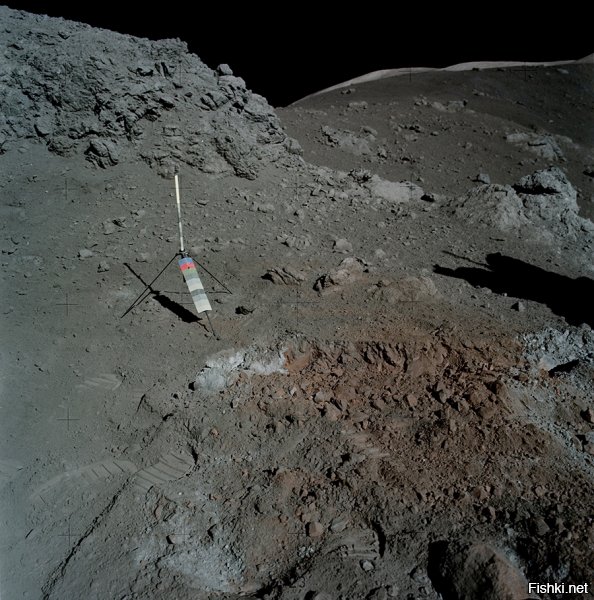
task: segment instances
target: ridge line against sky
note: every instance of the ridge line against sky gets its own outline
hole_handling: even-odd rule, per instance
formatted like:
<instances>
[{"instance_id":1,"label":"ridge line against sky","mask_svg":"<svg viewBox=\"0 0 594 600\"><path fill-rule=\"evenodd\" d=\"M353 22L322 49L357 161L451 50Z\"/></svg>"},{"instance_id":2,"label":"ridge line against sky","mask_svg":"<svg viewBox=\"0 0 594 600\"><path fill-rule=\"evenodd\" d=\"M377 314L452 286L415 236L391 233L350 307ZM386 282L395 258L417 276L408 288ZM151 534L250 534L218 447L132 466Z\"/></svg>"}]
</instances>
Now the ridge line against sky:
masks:
<instances>
[{"instance_id":1,"label":"ridge line against sky","mask_svg":"<svg viewBox=\"0 0 594 600\"><path fill-rule=\"evenodd\" d=\"M50 3L25 0L6 0L2 3L11 8L87 23L92 26L150 39L179 38L212 69L224 62L245 80L249 88L266 97L273 106L284 106L324 89L378 70L417 67L442 68L459 63L481 61L501 61L534 62L571 61L594 52L589 21L568 6L564 11L530 11L525 17L500 5L498 11L486 11L473 17L451 10L435 9L431 15L417 7L398 7L397 13L388 13L369 4L367 10L326 12L303 5L291 12L277 13L259 11L247 6L225 7L199 5L193 12L183 8L181 4L169 3L166 10L128 8L128 13L118 5L107 2L82 6L60 1Z\"/></svg>"}]
</instances>

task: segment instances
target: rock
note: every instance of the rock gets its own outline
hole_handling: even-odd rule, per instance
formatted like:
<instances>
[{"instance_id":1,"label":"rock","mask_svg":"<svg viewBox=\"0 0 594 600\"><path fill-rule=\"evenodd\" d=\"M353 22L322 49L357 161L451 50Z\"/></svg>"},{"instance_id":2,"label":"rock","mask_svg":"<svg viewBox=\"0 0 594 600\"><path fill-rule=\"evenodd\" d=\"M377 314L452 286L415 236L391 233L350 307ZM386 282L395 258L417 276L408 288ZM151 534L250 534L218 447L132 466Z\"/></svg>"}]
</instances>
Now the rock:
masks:
<instances>
[{"instance_id":1,"label":"rock","mask_svg":"<svg viewBox=\"0 0 594 600\"><path fill-rule=\"evenodd\" d=\"M267 213L270 213L274 212L275 208L274 204L270 202L271 203L256 203L255 202L254 207L257 212Z\"/></svg>"},{"instance_id":2,"label":"rock","mask_svg":"<svg viewBox=\"0 0 594 600\"><path fill-rule=\"evenodd\" d=\"M44 138L48 136L52 133L53 129L53 125L52 121L49 117L45 116L36 120L35 125L35 130L39 136Z\"/></svg>"},{"instance_id":3,"label":"rock","mask_svg":"<svg viewBox=\"0 0 594 600\"><path fill-rule=\"evenodd\" d=\"M374 297L378 297L389 304L395 304L401 302L430 302L438 299L440 295L432 279L425 276L418 277L410 276L401 279L387 285L379 287L374 293Z\"/></svg>"},{"instance_id":4,"label":"rock","mask_svg":"<svg viewBox=\"0 0 594 600\"><path fill-rule=\"evenodd\" d=\"M287 137L284 143L284 146L289 153L294 155L301 156L303 153L303 149L300 144L295 138Z\"/></svg>"},{"instance_id":5,"label":"rock","mask_svg":"<svg viewBox=\"0 0 594 600\"><path fill-rule=\"evenodd\" d=\"M352 245L347 239L342 238L335 241L332 249L336 252L345 253L352 253Z\"/></svg>"},{"instance_id":6,"label":"rock","mask_svg":"<svg viewBox=\"0 0 594 600\"><path fill-rule=\"evenodd\" d=\"M169 534L168 536L167 534L167 539L168 543L174 545L182 543L186 540L187 536L186 536L182 534Z\"/></svg>"},{"instance_id":7,"label":"rock","mask_svg":"<svg viewBox=\"0 0 594 600\"><path fill-rule=\"evenodd\" d=\"M410 393L406 395L406 401L410 408L416 408L418 404L418 399L416 395L411 393Z\"/></svg>"},{"instance_id":8,"label":"rock","mask_svg":"<svg viewBox=\"0 0 594 600\"><path fill-rule=\"evenodd\" d=\"M481 185L471 190L464 196L453 201L452 205L455 215L464 220L467 225L480 224L534 240L549 242L572 240L581 240L588 244L594 243L594 223L579 216L576 191L561 170L555 167L551 167L521 178L515 186Z\"/></svg>"},{"instance_id":9,"label":"rock","mask_svg":"<svg viewBox=\"0 0 594 600\"><path fill-rule=\"evenodd\" d=\"M312 522L307 524L307 535L311 538L318 538L322 536L324 532L324 527L321 523L317 522Z\"/></svg>"},{"instance_id":10,"label":"rock","mask_svg":"<svg viewBox=\"0 0 594 600\"><path fill-rule=\"evenodd\" d=\"M350 521L348 517L344 516L340 516L334 518L331 523L330 527L330 531L334 533L338 533L344 531L348 526Z\"/></svg>"},{"instance_id":11,"label":"rock","mask_svg":"<svg viewBox=\"0 0 594 600\"><path fill-rule=\"evenodd\" d=\"M254 309L250 309L242 305L236 307L235 312L237 314L242 315L246 315L250 314L254 312Z\"/></svg>"},{"instance_id":12,"label":"rock","mask_svg":"<svg viewBox=\"0 0 594 600\"><path fill-rule=\"evenodd\" d=\"M531 529L534 534L539 537L545 536L550 530L550 528L546 522L542 517L536 517L531 523Z\"/></svg>"},{"instance_id":13,"label":"rock","mask_svg":"<svg viewBox=\"0 0 594 600\"><path fill-rule=\"evenodd\" d=\"M512 303L511 309L520 312L525 312L526 308L525 304L523 302L519 301L518 301L513 304Z\"/></svg>"},{"instance_id":14,"label":"rock","mask_svg":"<svg viewBox=\"0 0 594 600\"><path fill-rule=\"evenodd\" d=\"M106 272L110 270L110 264L106 261L100 261L98 267L98 272Z\"/></svg>"},{"instance_id":15,"label":"rock","mask_svg":"<svg viewBox=\"0 0 594 600\"><path fill-rule=\"evenodd\" d=\"M517 192L532 195L549 195L562 194L572 198L576 196L576 192L562 170L555 166L542 170L536 171L535 173L522 177L513 187Z\"/></svg>"},{"instance_id":16,"label":"rock","mask_svg":"<svg viewBox=\"0 0 594 600\"><path fill-rule=\"evenodd\" d=\"M283 244L290 248L300 250L304 250L310 246L311 246L311 238L307 235L298 236L292 235L293 236L288 236L284 239Z\"/></svg>"},{"instance_id":17,"label":"rock","mask_svg":"<svg viewBox=\"0 0 594 600\"><path fill-rule=\"evenodd\" d=\"M512 144L517 145L521 148L548 160L559 160L563 158L563 153L555 137L549 134L539 134L531 132L527 133L512 133L507 135L505 139Z\"/></svg>"},{"instance_id":18,"label":"rock","mask_svg":"<svg viewBox=\"0 0 594 600\"><path fill-rule=\"evenodd\" d=\"M359 278L365 269L366 263L360 259L352 257L348 257L341 262L337 269L328 274L321 276L316 282L314 286L315 290L319 291L336 286L342 286L355 281Z\"/></svg>"},{"instance_id":19,"label":"rock","mask_svg":"<svg viewBox=\"0 0 594 600\"><path fill-rule=\"evenodd\" d=\"M442 112L447 112L451 113L458 112L464 109L467 103L467 100L451 100L444 104L436 101L431 103L431 107Z\"/></svg>"},{"instance_id":20,"label":"rock","mask_svg":"<svg viewBox=\"0 0 594 600\"><path fill-rule=\"evenodd\" d=\"M360 566L364 572L370 572L374 570L375 568L374 564L370 561L368 560L364 560L360 562Z\"/></svg>"},{"instance_id":21,"label":"rock","mask_svg":"<svg viewBox=\"0 0 594 600\"><path fill-rule=\"evenodd\" d=\"M366 185L366 186L373 195L382 199L390 203L401 203L419 200L425 195L424 191L414 183L405 181L401 182L394 182L383 179L374 174Z\"/></svg>"},{"instance_id":22,"label":"rock","mask_svg":"<svg viewBox=\"0 0 594 600\"><path fill-rule=\"evenodd\" d=\"M80 250L79 250L78 254L79 258L83 259L90 258L94 256L94 254L91 250L84 248Z\"/></svg>"},{"instance_id":23,"label":"rock","mask_svg":"<svg viewBox=\"0 0 594 600\"><path fill-rule=\"evenodd\" d=\"M435 589L444 597L489 600L527 600L539 597L528 593L528 582L523 574L505 555L502 551L482 542L451 542L445 548L443 543L435 543L430 550L430 576Z\"/></svg>"},{"instance_id":24,"label":"rock","mask_svg":"<svg viewBox=\"0 0 594 600\"><path fill-rule=\"evenodd\" d=\"M594 165L589 165L584 169L583 173L588 176L594 178Z\"/></svg>"},{"instance_id":25,"label":"rock","mask_svg":"<svg viewBox=\"0 0 594 600\"><path fill-rule=\"evenodd\" d=\"M95 139L90 141L89 145L85 153L89 161L102 168L105 168L116 165L119 161L119 152L116 144L112 141L106 140Z\"/></svg>"},{"instance_id":26,"label":"rock","mask_svg":"<svg viewBox=\"0 0 594 600\"><path fill-rule=\"evenodd\" d=\"M490 184L491 182L490 176L488 174L480 173L474 177L473 181L480 183L486 184Z\"/></svg>"},{"instance_id":27,"label":"rock","mask_svg":"<svg viewBox=\"0 0 594 600\"><path fill-rule=\"evenodd\" d=\"M136 262L149 262L150 258L150 253L145 252L141 252L137 254L136 258Z\"/></svg>"},{"instance_id":28,"label":"rock","mask_svg":"<svg viewBox=\"0 0 594 600\"><path fill-rule=\"evenodd\" d=\"M258 163L253 151L253 146L248 143L248 141L236 136L226 134L217 136L215 140L215 147L217 151L227 162L234 170L236 175L250 180L256 179L259 169Z\"/></svg>"},{"instance_id":29,"label":"rock","mask_svg":"<svg viewBox=\"0 0 594 600\"><path fill-rule=\"evenodd\" d=\"M218 65L217 69L217 73L222 76L232 76L233 72L231 68L228 64L223 63L223 64Z\"/></svg>"},{"instance_id":30,"label":"rock","mask_svg":"<svg viewBox=\"0 0 594 600\"><path fill-rule=\"evenodd\" d=\"M366 600L387 600L389 596L387 589L382 587L374 589L367 595Z\"/></svg>"},{"instance_id":31,"label":"rock","mask_svg":"<svg viewBox=\"0 0 594 600\"><path fill-rule=\"evenodd\" d=\"M103 232L105 235L109 235L113 234L116 230L116 226L114 222L112 220L108 220L108 221L103 222L102 227L103 225Z\"/></svg>"},{"instance_id":32,"label":"rock","mask_svg":"<svg viewBox=\"0 0 594 600\"><path fill-rule=\"evenodd\" d=\"M370 171L366 169L354 169L349 172L349 176L356 182L360 184L364 184L372 179L372 175Z\"/></svg>"},{"instance_id":33,"label":"rock","mask_svg":"<svg viewBox=\"0 0 594 600\"><path fill-rule=\"evenodd\" d=\"M376 140L372 134L367 134L363 136L359 136L350 130L344 130L338 129L328 126L322 126L321 130L324 136L325 141L327 145L334 146L357 156L367 156L372 154L370 143Z\"/></svg>"},{"instance_id":34,"label":"rock","mask_svg":"<svg viewBox=\"0 0 594 600\"><path fill-rule=\"evenodd\" d=\"M275 284L290 285L297 285L305 280L303 273L292 268L288 267L275 267L268 270L261 278L269 280Z\"/></svg>"}]
</instances>

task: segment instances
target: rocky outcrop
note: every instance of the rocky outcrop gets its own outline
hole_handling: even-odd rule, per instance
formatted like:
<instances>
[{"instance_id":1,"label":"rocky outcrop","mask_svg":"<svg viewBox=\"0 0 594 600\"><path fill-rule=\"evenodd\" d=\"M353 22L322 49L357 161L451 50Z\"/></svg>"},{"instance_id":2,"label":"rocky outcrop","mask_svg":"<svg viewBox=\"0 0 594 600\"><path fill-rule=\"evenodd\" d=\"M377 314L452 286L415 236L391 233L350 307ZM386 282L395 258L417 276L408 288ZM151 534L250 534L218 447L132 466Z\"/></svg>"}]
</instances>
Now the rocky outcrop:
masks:
<instances>
[{"instance_id":1,"label":"rocky outcrop","mask_svg":"<svg viewBox=\"0 0 594 600\"><path fill-rule=\"evenodd\" d=\"M93 28L64 20L31 15L0 7L0 17L4 26L0 38L4 50L0 75L0 141L3 152L19 145L24 140L45 144L51 152L62 155L83 153L89 162L101 168L108 168L126 160L142 159L165 175L170 175L183 163L213 174L231 173L249 179L257 177L262 162L280 159L297 160L274 112L264 98L249 91L241 78L234 76L228 66L221 66L217 72L210 69L179 40L152 41Z\"/></svg>"}]
</instances>

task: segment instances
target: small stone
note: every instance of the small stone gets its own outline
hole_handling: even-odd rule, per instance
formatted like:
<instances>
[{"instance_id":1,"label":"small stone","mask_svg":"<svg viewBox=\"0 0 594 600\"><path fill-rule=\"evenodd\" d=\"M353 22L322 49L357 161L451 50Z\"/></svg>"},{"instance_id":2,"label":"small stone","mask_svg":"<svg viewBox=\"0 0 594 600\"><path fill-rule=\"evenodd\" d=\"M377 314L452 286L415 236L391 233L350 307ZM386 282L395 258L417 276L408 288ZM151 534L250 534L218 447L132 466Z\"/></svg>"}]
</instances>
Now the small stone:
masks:
<instances>
[{"instance_id":1,"label":"small stone","mask_svg":"<svg viewBox=\"0 0 594 600\"><path fill-rule=\"evenodd\" d=\"M515 310L519 312L524 312L526 309L524 302L518 301L511 306L512 310Z\"/></svg>"},{"instance_id":2,"label":"small stone","mask_svg":"<svg viewBox=\"0 0 594 600\"><path fill-rule=\"evenodd\" d=\"M352 245L347 239L342 238L335 241L332 249L336 252L345 253L352 253Z\"/></svg>"},{"instance_id":3,"label":"small stone","mask_svg":"<svg viewBox=\"0 0 594 600\"><path fill-rule=\"evenodd\" d=\"M114 222L110 220L108 221L103 222L103 231L104 235L108 235L113 234L116 230L116 226Z\"/></svg>"},{"instance_id":4,"label":"small stone","mask_svg":"<svg viewBox=\"0 0 594 600\"><path fill-rule=\"evenodd\" d=\"M547 534L550 530L550 528L542 517L537 517L532 523L532 530L537 536L541 537Z\"/></svg>"},{"instance_id":5,"label":"small stone","mask_svg":"<svg viewBox=\"0 0 594 600\"><path fill-rule=\"evenodd\" d=\"M491 180L489 175L484 173L479 173L479 174L475 176L474 181L480 183L486 184L490 184Z\"/></svg>"},{"instance_id":6,"label":"small stone","mask_svg":"<svg viewBox=\"0 0 594 600\"><path fill-rule=\"evenodd\" d=\"M580 412L582 418L587 422L591 424L594 424L594 411L592 408L588 408Z\"/></svg>"},{"instance_id":7,"label":"small stone","mask_svg":"<svg viewBox=\"0 0 594 600\"><path fill-rule=\"evenodd\" d=\"M408 404L410 408L415 408L418 404L418 399L416 395L415 394L409 393L406 397L406 401Z\"/></svg>"},{"instance_id":8,"label":"small stone","mask_svg":"<svg viewBox=\"0 0 594 600\"><path fill-rule=\"evenodd\" d=\"M80 250L79 249L78 257L82 259L90 258L90 257L94 256L94 254L91 250L84 248Z\"/></svg>"},{"instance_id":9,"label":"small stone","mask_svg":"<svg viewBox=\"0 0 594 600\"><path fill-rule=\"evenodd\" d=\"M148 253L142 252L138 254L136 258L136 262L148 262L150 259L150 254Z\"/></svg>"},{"instance_id":10,"label":"small stone","mask_svg":"<svg viewBox=\"0 0 594 600\"><path fill-rule=\"evenodd\" d=\"M183 535L173 534L169 534L168 536L167 534L167 539L168 543L173 545L182 543L184 541L184 537Z\"/></svg>"},{"instance_id":11,"label":"small stone","mask_svg":"<svg viewBox=\"0 0 594 600\"><path fill-rule=\"evenodd\" d=\"M106 261L100 261L98 267L98 272L106 272L110 270L110 266L108 262Z\"/></svg>"},{"instance_id":12,"label":"small stone","mask_svg":"<svg viewBox=\"0 0 594 600\"><path fill-rule=\"evenodd\" d=\"M360 564L361 568L366 572L370 572L374 570L375 568L374 564L370 561L368 560L364 560L360 562Z\"/></svg>"},{"instance_id":13,"label":"small stone","mask_svg":"<svg viewBox=\"0 0 594 600\"><path fill-rule=\"evenodd\" d=\"M348 517L340 516L334 518L331 523L330 527L330 531L334 533L338 533L344 531L348 527L349 521Z\"/></svg>"},{"instance_id":14,"label":"small stone","mask_svg":"<svg viewBox=\"0 0 594 600\"><path fill-rule=\"evenodd\" d=\"M307 524L307 535L312 538L318 538L322 536L324 532L324 527L321 523L317 522L312 522Z\"/></svg>"}]
</instances>

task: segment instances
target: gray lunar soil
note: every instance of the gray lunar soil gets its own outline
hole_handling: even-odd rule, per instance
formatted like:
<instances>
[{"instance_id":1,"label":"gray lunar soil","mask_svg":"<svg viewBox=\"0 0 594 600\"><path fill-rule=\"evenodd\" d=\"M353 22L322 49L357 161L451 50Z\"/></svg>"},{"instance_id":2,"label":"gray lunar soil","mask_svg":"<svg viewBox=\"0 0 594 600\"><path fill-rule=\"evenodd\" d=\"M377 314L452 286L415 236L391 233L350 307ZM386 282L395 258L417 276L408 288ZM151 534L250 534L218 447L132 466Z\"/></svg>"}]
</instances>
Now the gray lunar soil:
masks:
<instances>
[{"instance_id":1,"label":"gray lunar soil","mask_svg":"<svg viewBox=\"0 0 594 600\"><path fill-rule=\"evenodd\" d=\"M594 75L592 58L561 66L416 73L322 93L276 111L223 64L213 71L177 40L155 42L0 7L0 220L2 316L0 389L0 598L41 600L258 599L279 600L528 600L528 581L594 585L594 310ZM173 174L179 173L185 238L213 307L209 319L197 314L175 261L166 268L138 305L123 315L179 249ZM543 594L542 599L591 596Z\"/></svg>"}]
</instances>

